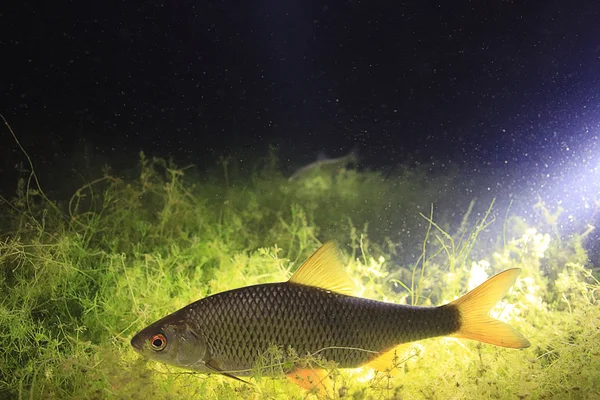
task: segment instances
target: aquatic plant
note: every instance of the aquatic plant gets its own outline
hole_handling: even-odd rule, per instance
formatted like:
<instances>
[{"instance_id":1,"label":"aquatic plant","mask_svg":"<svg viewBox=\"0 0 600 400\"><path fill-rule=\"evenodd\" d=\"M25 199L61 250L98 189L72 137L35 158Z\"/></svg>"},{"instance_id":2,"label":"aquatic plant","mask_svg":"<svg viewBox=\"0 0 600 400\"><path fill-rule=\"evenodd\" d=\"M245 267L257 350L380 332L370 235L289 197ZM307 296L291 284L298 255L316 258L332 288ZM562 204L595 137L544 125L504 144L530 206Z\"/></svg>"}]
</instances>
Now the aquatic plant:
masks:
<instances>
[{"instance_id":1,"label":"aquatic plant","mask_svg":"<svg viewBox=\"0 0 600 400\"><path fill-rule=\"evenodd\" d=\"M148 323L208 294L251 284L284 280L323 240L337 239L345 253L348 271L360 285L364 296L394 302L435 305L454 299L481 280L509 267L524 269L513 290L493 312L523 332L533 344L529 349L517 351L453 339L432 339L413 344L389 374L364 369L340 370L329 364L335 398L592 398L600 396L600 283L585 265L587 258L579 236L559 241L554 226L531 226L517 215L496 217L493 207L475 220L467 208L461 225L453 228L430 210L430 180L423 179L423 172L407 170L385 178L377 172L346 170L332 174L326 171L291 183L280 174L275 153L261 162L245 180L232 163L222 164L222 171L201 179L200 173L142 153L133 178L105 169L98 178L79 187L67 202L50 200L36 181L32 163L21 179L14 198L1 198L0 285L0 398L234 398L305 398L305 392L280 377L261 377L260 368L276 365L278 348L268 354L249 385L222 377L201 375L140 359L128 345L132 334ZM403 256L402 229L419 238L418 257L408 264ZM495 232L495 240L482 242L480 234ZM299 357L299 362L320 362Z\"/></svg>"}]
</instances>

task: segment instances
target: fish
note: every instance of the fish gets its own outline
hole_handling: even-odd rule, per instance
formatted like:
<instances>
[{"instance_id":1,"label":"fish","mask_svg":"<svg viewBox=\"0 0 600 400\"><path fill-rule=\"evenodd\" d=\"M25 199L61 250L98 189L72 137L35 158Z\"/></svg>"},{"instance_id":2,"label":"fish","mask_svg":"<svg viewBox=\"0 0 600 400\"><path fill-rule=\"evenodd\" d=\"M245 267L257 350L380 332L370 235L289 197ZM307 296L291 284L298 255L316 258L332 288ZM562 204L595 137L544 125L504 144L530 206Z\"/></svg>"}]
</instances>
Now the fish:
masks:
<instances>
[{"instance_id":1,"label":"fish","mask_svg":"<svg viewBox=\"0 0 600 400\"><path fill-rule=\"evenodd\" d=\"M353 149L351 152L343 156L335 158L329 158L323 153L319 154L316 161L310 163L304 166L292 174L288 179L289 182L307 177L315 171L331 171L336 172L345 168L349 165L358 165L359 157L357 149Z\"/></svg>"},{"instance_id":2,"label":"fish","mask_svg":"<svg viewBox=\"0 0 600 400\"><path fill-rule=\"evenodd\" d=\"M520 349L530 346L530 342L513 327L488 315L489 311L507 292L517 279L521 269L513 268L499 273L458 299L441 306L429 307L388 303L355 296L357 286L344 270L341 253L336 243L332 241L325 243L306 260L287 282L252 285L214 294L192 303L144 328L131 339L131 344L136 351L149 359L205 373L216 373L243 381L242 377L251 375L256 365L272 346L293 352L282 351L284 372L295 384L322 394L328 389L325 383L326 369L298 364L292 353L301 357L318 355L322 360L335 363L338 368L355 368L365 366L381 371L390 371L402 347L409 343L427 338L445 336L470 339L498 346Z\"/></svg>"}]
</instances>

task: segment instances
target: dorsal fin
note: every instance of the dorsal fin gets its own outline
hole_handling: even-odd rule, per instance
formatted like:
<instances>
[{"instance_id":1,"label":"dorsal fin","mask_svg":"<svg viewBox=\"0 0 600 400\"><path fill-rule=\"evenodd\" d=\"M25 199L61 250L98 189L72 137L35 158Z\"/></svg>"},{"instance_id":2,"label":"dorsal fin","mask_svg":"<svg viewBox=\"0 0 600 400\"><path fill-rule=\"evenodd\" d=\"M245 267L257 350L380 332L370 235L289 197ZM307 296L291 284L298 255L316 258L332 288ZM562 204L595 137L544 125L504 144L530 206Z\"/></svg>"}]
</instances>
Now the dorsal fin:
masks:
<instances>
[{"instance_id":1,"label":"dorsal fin","mask_svg":"<svg viewBox=\"0 0 600 400\"><path fill-rule=\"evenodd\" d=\"M317 287L343 294L350 295L355 295L357 291L356 284L347 274L344 270L340 252L335 241L328 241L310 256L293 275L288 282L310 286Z\"/></svg>"}]
</instances>

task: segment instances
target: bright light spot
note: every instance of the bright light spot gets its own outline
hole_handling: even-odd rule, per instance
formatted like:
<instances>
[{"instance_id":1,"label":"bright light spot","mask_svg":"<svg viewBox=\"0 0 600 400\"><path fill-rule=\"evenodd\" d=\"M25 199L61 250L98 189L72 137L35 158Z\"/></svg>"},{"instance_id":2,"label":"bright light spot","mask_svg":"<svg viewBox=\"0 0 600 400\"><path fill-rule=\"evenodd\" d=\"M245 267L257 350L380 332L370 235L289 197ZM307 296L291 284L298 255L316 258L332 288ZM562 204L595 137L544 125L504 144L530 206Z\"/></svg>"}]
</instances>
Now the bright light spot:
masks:
<instances>
[{"instance_id":1,"label":"bright light spot","mask_svg":"<svg viewBox=\"0 0 600 400\"><path fill-rule=\"evenodd\" d=\"M470 291L484 282L488 279L488 275L486 269L490 267L490 263L484 260L477 262L473 262L472 265L468 282L468 290Z\"/></svg>"},{"instance_id":2,"label":"bright light spot","mask_svg":"<svg viewBox=\"0 0 600 400\"><path fill-rule=\"evenodd\" d=\"M371 380L375 377L375 370L365 367L359 367L361 368L354 369L349 371L349 373L352 377L354 381L355 380L362 384L363 384L370 381Z\"/></svg>"},{"instance_id":3,"label":"bright light spot","mask_svg":"<svg viewBox=\"0 0 600 400\"><path fill-rule=\"evenodd\" d=\"M548 248L551 239L549 234L538 233L535 228L529 228L523 236L523 240L526 244L535 257L540 258L544 258L544 253Z\"/></svg>"}]
</instances>

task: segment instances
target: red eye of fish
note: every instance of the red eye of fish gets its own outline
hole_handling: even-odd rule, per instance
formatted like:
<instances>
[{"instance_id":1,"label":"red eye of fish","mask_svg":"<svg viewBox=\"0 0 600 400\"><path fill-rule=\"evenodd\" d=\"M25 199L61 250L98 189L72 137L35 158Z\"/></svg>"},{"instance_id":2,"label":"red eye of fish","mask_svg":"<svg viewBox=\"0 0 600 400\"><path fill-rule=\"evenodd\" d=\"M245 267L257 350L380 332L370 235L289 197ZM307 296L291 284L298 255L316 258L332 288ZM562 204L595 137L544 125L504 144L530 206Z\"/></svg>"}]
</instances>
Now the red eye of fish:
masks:
<instances>
[{"instance_id":1,"label":"red eye of fish","mask_svg":"<svg viewBox=\"0 0 600 400\"><path fill-rule=\"evenodd\" d=\"M150 344L152 349L156 351L160 351L164 349L166 347L167 341L166 337L162 334L159 333L152 336L150 340Z\"/></svg>"}]
</instances>

